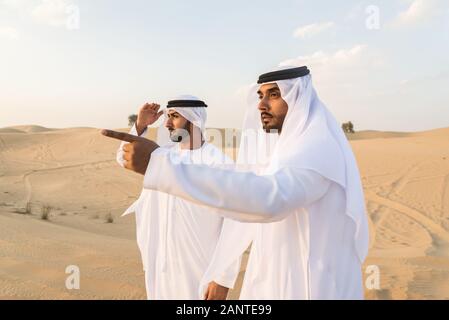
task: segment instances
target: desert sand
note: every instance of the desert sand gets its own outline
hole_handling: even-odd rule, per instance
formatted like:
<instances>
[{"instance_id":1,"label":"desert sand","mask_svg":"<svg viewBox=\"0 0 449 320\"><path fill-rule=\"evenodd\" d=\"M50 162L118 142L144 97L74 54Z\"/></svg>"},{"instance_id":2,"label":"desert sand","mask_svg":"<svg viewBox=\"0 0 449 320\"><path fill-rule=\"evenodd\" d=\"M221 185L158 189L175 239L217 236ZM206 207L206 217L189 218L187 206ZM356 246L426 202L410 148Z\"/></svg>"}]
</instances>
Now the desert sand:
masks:
<instances>
[{"instance_id":1,"label":"desert sand","mask_svg":"<svg viewBox=\"0 0 449 320\"><path fill-rule=\"evenodd\" d=\"M119 167L115 161L115 152L119 142L101 136L98 129L88 128L51 129L38 126L17 126L0 129L0 299L145 299L145 293L142 267L135 239L135 223L132 215L120 219L121 213L139 196L142 177ZM366 289L366 299L449 299L449 128L423 132L407 133L367 131L349 135L360 168L370 221L371 237L371 249L364 267L378 266L380 273L380 289ZM81 275L80 290L69 290L65 288L66 268L69 264L79 266ZM245 266L244 262L237 286L230 294L230 298L237 298ZM225 145L228 155L235 155L235 149ZM45 207L49 208L49 216L45 217Z\"/></svg>"}]
</instances>

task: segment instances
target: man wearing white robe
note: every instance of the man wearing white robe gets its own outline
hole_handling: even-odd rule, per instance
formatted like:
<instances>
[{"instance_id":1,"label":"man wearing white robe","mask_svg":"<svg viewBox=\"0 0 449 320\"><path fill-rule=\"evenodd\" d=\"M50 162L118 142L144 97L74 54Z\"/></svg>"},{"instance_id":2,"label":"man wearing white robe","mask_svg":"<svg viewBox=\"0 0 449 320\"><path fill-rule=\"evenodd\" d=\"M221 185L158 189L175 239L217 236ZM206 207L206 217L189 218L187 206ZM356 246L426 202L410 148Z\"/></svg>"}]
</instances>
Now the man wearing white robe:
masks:
<instances>
[{"instance_id":1,"label":"man wearing white robe","mask_svg":"<svg viewBox=\"0 0 449 320\"><path fill-rule=\"evenodd\" d=\"M169 194L144 189L139 198L123 215L136 212L136 229L138 246L140 250L145 274L145 280L148 299L203 299L204 295L198 296L198 286L210 261L219 237L223 222L223 217L207 213L209 208L197 205ZM187 164L192 163L216 166L233 162L214 146L204 141L204 132L206 117L205 104L194 96L181 96L170 102L165 111L159 111L160 106L156 104L145 104L139 112L138 118L130 133L135 136L146 136L147 127L157 121L164 113L166 118L158 129L158 141L166 151L171 153L174 160ZM231 287L238 273L238 262L216 279L218 288L221 292L223 300L227 291L227 286ZM127 157L125 153L128 144L122 143L117 153L117 161L125 167Z\"/></svg>"},{"instance_id":2,"label":"man wearing white robe","mask_svg":"<svg viewBox=\"0 0 449 320\"><path fill-rule=\"evenodd\" d=\"M356 161L349 144L337 122L318 97L307 67L277 70L261 75L258 82L250 90L238 160L238 167L234 170L214 168L203 165L189 166L170 161L168 154L152 141L139 141L133 144L133 152L143 152L150 155L147 160L138 155L131 157L130 169L145 175L144 188L168 193L217 209L215 214L219 213L237 221L229 223L232 227L224 230L211 264L202 281L199 292L205 292L208 283L229 267L252 241L252 246L240 298L245 299L363 299L362 264L368 252L368 226L362 186ZM103 135L125 140L129 137L104 129Z\"/></svg>"}]
</instances>

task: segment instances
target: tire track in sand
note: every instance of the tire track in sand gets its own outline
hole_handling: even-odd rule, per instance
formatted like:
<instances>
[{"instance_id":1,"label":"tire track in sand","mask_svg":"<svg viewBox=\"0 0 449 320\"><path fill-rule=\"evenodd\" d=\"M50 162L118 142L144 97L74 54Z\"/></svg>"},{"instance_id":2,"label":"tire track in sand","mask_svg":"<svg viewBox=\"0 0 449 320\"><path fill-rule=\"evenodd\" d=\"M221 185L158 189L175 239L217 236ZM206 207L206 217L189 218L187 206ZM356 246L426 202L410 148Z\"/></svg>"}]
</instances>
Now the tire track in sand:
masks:
<instances>
[{"instance_id":1,"label":"tire track in sand","mask_svg":"<svg viewBox=\"0 0 449 320\"><path fill-rule=\"evenodd\" d=\"M402 204L378 195L372 191L365 191L366 195L369 200L380 204L404 214L418 223L426 229L430 234L434 234L443 239L449 243L449 233L445 229L435 222L420 212L414 209Z\"/></svg>"},{"instance_id":2,"label":"tire track in sand","mask_svg":"<svg viewBox=\"0 0 449 320\"><path fill-rule=\"evenodd\" d=\"M25 200L24 201L25 205L32 200L32 186L30 180L30 176L36 173L49 172L67 169L71 169L81 167L92 165L108 163L115 162L115 160L105 160L103 161L98 161L72 165L63 166L52 168L48 168L32 170L22 175L22 180L25 186L26 192Z\"/></svg>"},{"instance_id":3,"label":"tire track in sand","mask_svg":"<svg viewBox=\"0 0 449 320\"><path fill-rule=\"evenodd\" d=\"M384 202L379 202L373 199L375 198L367 195L372 194L377 196L381 199L389 199L378 195L378 194L373 191L369 190L365 190L365 194L369 200L380 205L378 211L382 210L382 213L377 221L372 223L374 227L372 230L373 234L371 238L375 241L377 235L377 231L379 227L383 224L390 214L391 207L387 206ZM404 171L404 173L398 178L386 184L392 186L391 190L388 192L387 197L391 196L392 194L396 194L400 192L403 188L409 181L413 173L415 173L422 164L421 163L414 164ZM395 201L389 200L393 202Z\"/></svg>"}]
</instances>

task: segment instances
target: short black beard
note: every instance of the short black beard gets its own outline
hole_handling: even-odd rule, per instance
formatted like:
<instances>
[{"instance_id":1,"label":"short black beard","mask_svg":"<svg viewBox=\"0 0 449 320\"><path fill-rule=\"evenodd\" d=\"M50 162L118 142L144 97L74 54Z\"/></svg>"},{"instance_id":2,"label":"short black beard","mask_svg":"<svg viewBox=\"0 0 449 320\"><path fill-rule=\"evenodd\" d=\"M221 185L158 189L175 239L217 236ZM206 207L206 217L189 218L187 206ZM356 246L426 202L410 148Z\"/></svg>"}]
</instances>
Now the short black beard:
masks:
<instances>
[{"instance_id":1,"label":"short black beard","mask_svg":"<svg viewBox=\"0 0 449 320\"><path fill-rule=\"evenodd\" d=\"M188 121L184 126L183 130L178 129L174 129L174 130L170 132L170 140L176 143L184 142L182 141L186 138L190 138L191 134L190 126L190 122Z\"/></svg>"},{"instance_id":2,"label":"short black beard","mask_svg":"<svg viewBox=\"0 0 449 320\"><path fill-rule=\"evenodd\" d=\"M265 133L270 134L280 134L281 132L281 130L277 128L264 128Z\"/></svg>"},{"instance_id":3,"label":"short black beard","mask_svg":"<svg viewBox=\"0 0 449 320\"><path fill-rule=\"evenodd\" d=\"M271 126L267 127L264 123L262 123L262 127L265 132L265 133L272 134L281 134L282 128L284 123L285 117L281 118L276 118L282 123L279 125ZM279 121L278 122L279 124Z\"/></svg>"},{"instance_id":4,"label":"short black beard","mask_svg":"<svg viewBox=\"0 0 449 320\"><path fill-rule=\"evenodd\" d=\"M268 127L264 124L262 124L263 130L266 132L264 133L272 134L276 133L280 133L280 132L282 128L274 127L270 126Z\"/></svg>"}]
</instances>

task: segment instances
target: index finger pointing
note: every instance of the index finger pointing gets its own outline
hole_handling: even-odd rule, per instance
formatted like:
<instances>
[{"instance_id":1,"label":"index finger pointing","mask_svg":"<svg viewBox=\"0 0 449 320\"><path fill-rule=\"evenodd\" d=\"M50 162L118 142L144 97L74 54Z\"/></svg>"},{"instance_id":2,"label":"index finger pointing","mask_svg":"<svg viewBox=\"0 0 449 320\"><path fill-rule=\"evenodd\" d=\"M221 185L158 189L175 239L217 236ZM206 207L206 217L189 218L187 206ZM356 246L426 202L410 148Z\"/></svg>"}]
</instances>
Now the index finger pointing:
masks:
<instances>
[{"instance_id":1,"label":"index finger pointing","mask_svg":"<svg viewBox=\"0 0 449 320\"><path fill-rule=\"evenodd\" d=\"M133 135L121 132L119 132L111 130L103 129L101 132L101 134L105 136L123 141L130 142L130 143L138 140L138 137L137 137Z\"/></svg>"}]
</instances>

